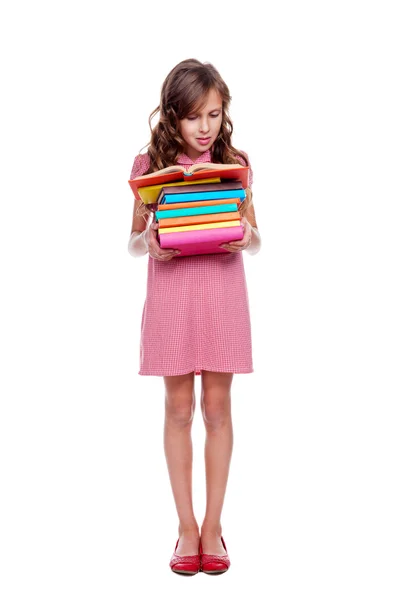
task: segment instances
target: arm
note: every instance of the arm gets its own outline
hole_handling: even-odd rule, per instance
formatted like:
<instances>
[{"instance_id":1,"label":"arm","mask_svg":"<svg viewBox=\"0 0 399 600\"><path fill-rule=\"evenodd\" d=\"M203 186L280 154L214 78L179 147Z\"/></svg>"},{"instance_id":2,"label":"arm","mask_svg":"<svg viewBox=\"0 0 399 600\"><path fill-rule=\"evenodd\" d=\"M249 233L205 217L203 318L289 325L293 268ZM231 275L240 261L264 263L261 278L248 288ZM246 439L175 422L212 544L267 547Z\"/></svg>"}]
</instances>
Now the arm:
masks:
<instances>
[{"instance_id":1,"label":"arm","mask_svg":"<svg viewBox=\"0 0 399 600\"><path fill-rule=\"evenodd\" d=\"M241 221L244 228L244 234L243 239L220 245L224 248L232 252L236 252L245 250L252 255L258 253L261 247L261 238L258 230L253 202L247 210Z\"/></svg>"},{"instance_id":2,"label":"arm","mask_svg":"<svg viewBox=\"0 0 399 600\"><path fill-rule=\"evenodd\" d=\"M225 244L221 244L222 247L232 252L247 250L248 253L252 255L256 254L261 249L261 240L257 225L253 202L249 206L241 220L242 224L244 227L244 235L242 240L232 242ZM251 195L252 193L253 174L251 165L247 153L242 153L246 155L247 162L246 164L241 156L237 156L238 162L243 165L247 164L250 168L249 173L249 179L248 183Z\"/></svg>"},{"instance_id":3,"label":"arm","mask_svg":"<svg viewBox=\"0 0 399 600\"><path fill-rule=\"evenodd\" d=\"M128 246L128 252L135 257L143 256L148 252L154 258L161 260L169 260L176 254L181 252L170 250L162 249L159 245L157 238L156 231L159 226L153 220L149 214L142 215L138 214L138 209L142 202L135 198L133 212L133 217L131 231ZM148 154L138 155L135 157L130 176L130 180L142 175L149 170L150 164L150 160Z\"/></svg>"},{"instance_id":4,"label":"arm","mask_svg":"<svg viewBox=\"0 0 399 600\"><path fill-rule=\"evenodd\" d=\"M159 245L157 238L156 230L159 228L159 224L151 220L150 216L146 217L137 214L137 210L140 204L135 198L133 213L133 218L131 232L128 244L128 252L135 257L143 256L148 252L154 258L160 260L169 260L177 254L180 254L180 251L171 249L162 249Z\"/></svg>"},{"instance_id":5,"label":"arm","mask_svg":"<svg viewBox=\"0 0 399 600\"><path fill-rule=\"evenodd\" d=\"M250 207L249 207L243 220L246 220L248 224L251 229L249 237L249 244L246 249L248 253L252 255L256 254L260 250L261 246L261 238L258 230L254 208L252 203ZM245 238L245 232L244 235Z\"/></svg>"},{"instance_id":6,"label":"arm","mask_svg":"<svg viewBox=\"0 0 399 600\"><path fill-rule=\"evenodd\" d=\"M128 244L128 251L132 256L137 257L145 255L149 249L149 227L147 227L148 223L144 217L137 214L137 210L140 204L140 202L135 198L134 205L131 232Z\"/></svg>"}]
</instances>

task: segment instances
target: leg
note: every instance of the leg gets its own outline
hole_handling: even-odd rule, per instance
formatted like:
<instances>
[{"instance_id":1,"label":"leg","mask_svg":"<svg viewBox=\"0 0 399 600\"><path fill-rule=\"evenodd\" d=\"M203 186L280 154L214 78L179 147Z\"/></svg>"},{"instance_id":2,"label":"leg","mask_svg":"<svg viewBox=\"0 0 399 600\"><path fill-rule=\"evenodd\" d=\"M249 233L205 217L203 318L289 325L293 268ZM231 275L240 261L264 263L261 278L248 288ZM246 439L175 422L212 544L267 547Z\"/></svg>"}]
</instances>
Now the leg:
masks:
<instances>
[{"instance_id":1,"label":"leg","mask_svg":"<svg viewBox=\"0 0 399 600\"><path fill-rule=\"evenodd\" d=\"M179 544L175 552L182 556L197 554L199 543L199 528L194 515L192 495L192 449L191 430L195 407L194 372L185 375L164 377L165 387L165 413L164 436L164 447L170 480L179 520Z\"/></svg>"},{"instance_id":2,"label":"leg","mask_svg":"<svg viewBox=\"0 0 399 600\"><path fill-rule=\"evenodd\" d=\"M230 393L233 375L229 373L218 373L207 371L202 371L202 382L201 407L206 431L205 454L206 480L207 495L206 500L206 512L201 529L201 540L204 554L226 554L220 539L221 531L221 515L227 483L233 444L233 434L231 412L231 398Z\"/></svg>"}]
</instances>

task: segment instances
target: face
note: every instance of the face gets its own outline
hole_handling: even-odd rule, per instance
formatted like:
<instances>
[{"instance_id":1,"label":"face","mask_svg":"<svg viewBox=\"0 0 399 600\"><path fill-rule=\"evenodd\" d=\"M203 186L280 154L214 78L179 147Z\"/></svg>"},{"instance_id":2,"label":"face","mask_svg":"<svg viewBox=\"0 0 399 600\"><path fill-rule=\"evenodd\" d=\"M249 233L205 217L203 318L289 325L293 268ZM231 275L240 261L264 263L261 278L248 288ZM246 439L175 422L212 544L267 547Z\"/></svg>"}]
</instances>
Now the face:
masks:
<instances>
[{"instance_id":1,"label":"face","mask_svg":"<svg viewBox=\"0 0 399 600\"><path fill-rule=\"evenodd\" d=\"M215 141L219 133L223 118L222 109L222 99L219 93L215 90L210 90L202 107L195 112L189 114L183 119L179 121L179 129L185 143L184 153L194 161L204 152L209 149Z\"/></svg>"}]
</instances>

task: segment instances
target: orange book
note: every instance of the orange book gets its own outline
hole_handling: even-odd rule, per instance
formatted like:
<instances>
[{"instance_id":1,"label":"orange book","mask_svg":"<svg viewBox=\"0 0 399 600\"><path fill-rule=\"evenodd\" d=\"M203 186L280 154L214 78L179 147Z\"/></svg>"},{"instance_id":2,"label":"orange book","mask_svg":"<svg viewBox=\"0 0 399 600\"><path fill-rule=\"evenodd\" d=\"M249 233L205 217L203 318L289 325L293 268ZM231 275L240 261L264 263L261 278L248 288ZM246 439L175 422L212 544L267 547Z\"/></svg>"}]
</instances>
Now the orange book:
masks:
<instances>
[{"instance_id":1,"label":"orange book","mask_svg":"<svg viewBox=\"0 0 399 600\"><path fill-rule=\"evenodd\" d=\"M160 225L162 228L169 227L174 227L186 225L192 225L209 223L218 222L230 221L240 219L240 215L238 211L234 212L218 213L209 214L196 215L185 217L165 218L160 221Z\"/></svg>"},{"instance_id":2,"label":"orange book","mask_svg":"<svg viewBox=\"0 0 399 600\"><path fill-rule=\"evenodd\" d=\"M238 164L198 163L188 167L181 165L174 165L149 174L140 176L128 181L136 199L141 200L139 188L142 187L182 181L190 183L199 180L214 177L218 177L228 179L240 180L244 189L248 187L249 175L249 167Z\"/></svg>"}]
</instances>

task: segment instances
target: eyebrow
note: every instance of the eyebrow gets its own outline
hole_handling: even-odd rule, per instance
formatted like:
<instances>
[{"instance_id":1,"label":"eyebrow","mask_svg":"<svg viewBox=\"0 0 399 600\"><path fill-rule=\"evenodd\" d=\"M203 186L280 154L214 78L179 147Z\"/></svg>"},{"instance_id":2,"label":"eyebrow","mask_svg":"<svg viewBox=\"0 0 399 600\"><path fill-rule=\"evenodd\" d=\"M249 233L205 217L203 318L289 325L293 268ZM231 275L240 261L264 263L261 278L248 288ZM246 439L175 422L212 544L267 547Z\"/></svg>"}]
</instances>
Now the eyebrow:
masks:
<instances>
[{"instance_id":1,"label":"eyebrow","mask_svg":"<svg viewBox=\"0 0 399 600\"><path fill-rule=\"evenodd\" d=\"M214 108L208 111L210 113L223 110L222 109L222 106L221 106ZM189 113L190 114L195 114L201 111L199 110L201 109L196 109Z\"/></svg>"}]
</instances>

